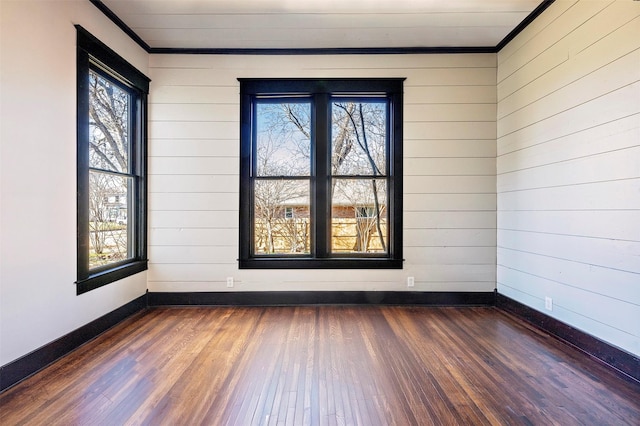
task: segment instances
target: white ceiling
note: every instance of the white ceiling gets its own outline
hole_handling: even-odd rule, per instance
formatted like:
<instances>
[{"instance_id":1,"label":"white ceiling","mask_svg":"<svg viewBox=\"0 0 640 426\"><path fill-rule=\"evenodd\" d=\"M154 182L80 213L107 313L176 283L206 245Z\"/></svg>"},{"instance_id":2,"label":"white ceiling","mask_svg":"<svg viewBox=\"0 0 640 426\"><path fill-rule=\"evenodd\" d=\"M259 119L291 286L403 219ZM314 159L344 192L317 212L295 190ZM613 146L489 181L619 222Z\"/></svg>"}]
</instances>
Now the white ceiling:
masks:
<instances>
[{"instance_id":1,"label":"white ceiling","mask_svg":"<svg viewBox=\"0 0 640 426\"><path fill-rule=\"evenodd\" d=\"M494 47L536 8L542 0L102 0L104 4L152 48L186 48L237 49L273 48L280 49L339 48Z\"/></svg>"}]
</instances>

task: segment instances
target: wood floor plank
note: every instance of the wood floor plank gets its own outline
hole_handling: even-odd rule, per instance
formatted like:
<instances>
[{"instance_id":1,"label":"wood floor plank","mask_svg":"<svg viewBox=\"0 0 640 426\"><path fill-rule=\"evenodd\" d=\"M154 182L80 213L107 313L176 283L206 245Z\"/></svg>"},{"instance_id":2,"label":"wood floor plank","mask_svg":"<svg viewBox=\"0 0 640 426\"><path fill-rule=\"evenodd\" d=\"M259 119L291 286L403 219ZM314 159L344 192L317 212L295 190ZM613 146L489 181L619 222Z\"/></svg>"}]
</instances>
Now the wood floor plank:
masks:
<instances>
[{"instance_id":1,"label":"wood floor plank","mask_svg":"<svg viewBox=\"0 0 640 426\"><path fill-rule=\"evenodd\" d=\"M544 425L637 425L640 418L640 384L625 379L582 353L496 309L374 306L304 306L296 307L223 307L155 308L133 316L57 362L0 395L0 425L170 425L181 424L226 425L501 425L505 424Z\"/></svg>"}]
</instances>

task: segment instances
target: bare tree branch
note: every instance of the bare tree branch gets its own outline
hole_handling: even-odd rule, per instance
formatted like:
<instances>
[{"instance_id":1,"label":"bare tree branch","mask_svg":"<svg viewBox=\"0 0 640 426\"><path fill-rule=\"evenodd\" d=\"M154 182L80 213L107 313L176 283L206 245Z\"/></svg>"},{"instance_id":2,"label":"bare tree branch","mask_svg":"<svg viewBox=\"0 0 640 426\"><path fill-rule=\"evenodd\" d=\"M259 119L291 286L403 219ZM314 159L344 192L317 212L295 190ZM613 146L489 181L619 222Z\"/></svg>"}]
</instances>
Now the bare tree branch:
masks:
<instances>
[{"instance_id":1,"label":"bare tree branch","mask_svg":"<svg viewBox=\"0 0 640 426\"><path fill-rule=\"evenodd\" d=\"M125 149L126 151L126 136L120 119L113 108L114 106L112 101L107 103L100 95L102 91L98 87L98 82L100 78L96 77L94 83L91 87L91 92L92 102L90 102L90 116L93 120L95 125L99 128L105 137L117 162L120 166L120 171L127 171L128 167ZM102 111L106 114L105 120L95 106L100 106ZM121 141L116 140L112 131L113 126L116 133ZM102 83L100 87L107 90ZM111 126L104 121L108 119Z\"/></svg>"}]
</instances>

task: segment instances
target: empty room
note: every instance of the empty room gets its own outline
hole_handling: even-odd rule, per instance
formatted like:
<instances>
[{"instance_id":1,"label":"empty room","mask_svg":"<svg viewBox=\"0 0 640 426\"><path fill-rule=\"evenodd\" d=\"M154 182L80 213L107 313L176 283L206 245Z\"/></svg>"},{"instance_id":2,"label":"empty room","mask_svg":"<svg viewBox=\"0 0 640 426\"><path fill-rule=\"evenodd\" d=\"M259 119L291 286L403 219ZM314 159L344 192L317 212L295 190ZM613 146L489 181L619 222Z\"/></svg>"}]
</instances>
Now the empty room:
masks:
<instances>
[{"instance_id":1,"label":"empty room","mask_svg":"<svg viewBox=\"0 0 640 426\"><path fill-rule=\"evenodd\" d=\"M0 9L0 425L550 425L638 425L640 421L640 0L1 0Z\"/></svg>"}]
</instances>

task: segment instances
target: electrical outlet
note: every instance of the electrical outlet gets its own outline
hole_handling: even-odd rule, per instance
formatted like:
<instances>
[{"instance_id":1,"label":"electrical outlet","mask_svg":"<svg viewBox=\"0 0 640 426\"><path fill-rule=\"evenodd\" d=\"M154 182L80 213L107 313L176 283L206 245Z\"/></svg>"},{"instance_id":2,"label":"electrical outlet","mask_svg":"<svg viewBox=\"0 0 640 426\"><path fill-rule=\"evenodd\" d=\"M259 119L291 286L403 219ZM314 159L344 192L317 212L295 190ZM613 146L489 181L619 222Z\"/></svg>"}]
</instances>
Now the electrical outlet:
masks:
<instances>
[{"instance_id":1,"label":"electrical outlet","mask_svg":"<svg viewBox=\"0 0 640 426\"><path fill-rule=\"evenodd\" d=\"M408 277L407 278L407 286L410 287L414 287L415 285L415 278L412 276Z\"/></svg>"},{"instance_id":2,"label":"electrical outlet","mask_svg":"<svg viewBox=\"0 0 640 426\"><path fill-rule=\"evenodd\" d=\"M230 288L234 287L234 278L232 277L227 277L226 282L227 287Z\"/></svg>"},{"instance_id":3,"label":"electrical outlet","mask_svg":"<svg viewBox=\"0 0 640 426\"><path fill-rule=\"evenodd\" d=\"M545 297L545 307L547 310L552 311L553 309L553 302L551 297Z\"/></svg>"}]
</instances>

